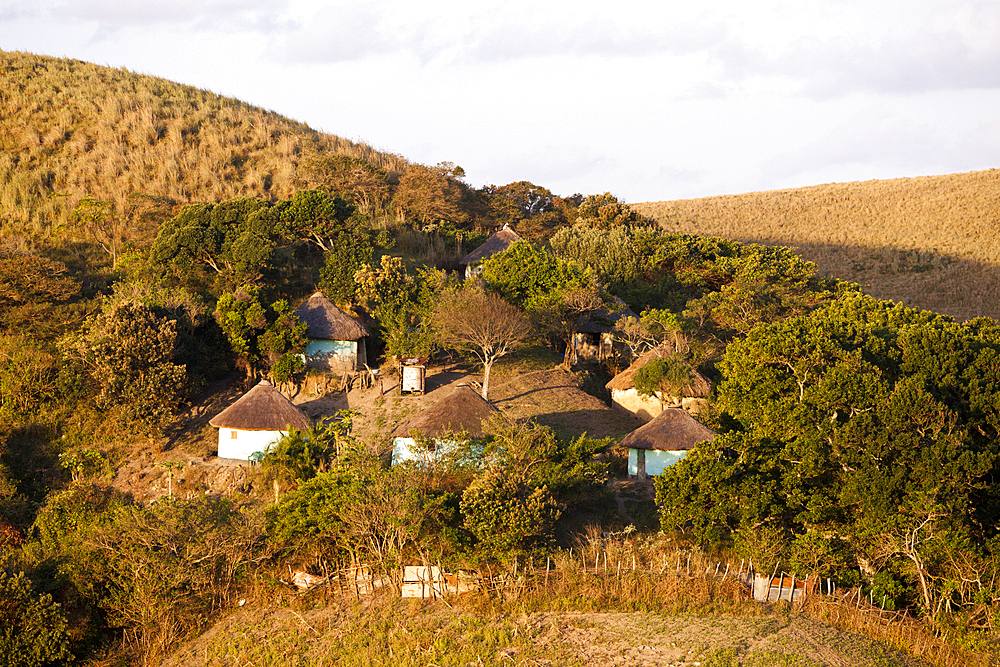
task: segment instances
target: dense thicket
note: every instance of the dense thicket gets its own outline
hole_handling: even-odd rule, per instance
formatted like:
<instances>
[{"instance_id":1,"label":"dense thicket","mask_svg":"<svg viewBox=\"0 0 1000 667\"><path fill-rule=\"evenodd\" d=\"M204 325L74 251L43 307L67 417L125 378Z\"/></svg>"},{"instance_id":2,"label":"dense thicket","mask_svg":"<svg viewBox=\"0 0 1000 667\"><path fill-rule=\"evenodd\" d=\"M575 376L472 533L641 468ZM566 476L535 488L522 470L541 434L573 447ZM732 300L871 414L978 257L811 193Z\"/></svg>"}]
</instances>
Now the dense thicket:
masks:
<instances>
[{"instance_id":1,"label":"dense thicket","mask_svg":"<svg viewBox=\"0 0 1000 667\"><path fill-rule=\"evenodd\" d=\"M756 328L745 337L730 344L722 361L718 403L729 431L712 443L704 445L656 480L664 530L687 529L706 544L731 540L763 568L780 561L852 584L881 575L882 592L896 605L917 604L933 617L946 605L967 608L1000 597L995 581L996 539L1000 518L1000 438L1000 329L992 319L957 324L948 318L850 294L807 314Z\"/></svg>"}]
</instances>

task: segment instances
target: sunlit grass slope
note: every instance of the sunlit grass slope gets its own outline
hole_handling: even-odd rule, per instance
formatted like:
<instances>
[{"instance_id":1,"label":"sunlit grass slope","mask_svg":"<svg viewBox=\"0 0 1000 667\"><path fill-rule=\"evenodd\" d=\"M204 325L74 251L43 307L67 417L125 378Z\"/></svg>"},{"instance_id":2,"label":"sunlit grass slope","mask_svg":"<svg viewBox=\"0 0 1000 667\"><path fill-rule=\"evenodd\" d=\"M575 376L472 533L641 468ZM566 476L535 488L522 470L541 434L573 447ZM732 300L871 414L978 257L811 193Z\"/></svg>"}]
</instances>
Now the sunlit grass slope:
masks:
<instances>
[{"instance_id":1,"label":"sunlit grass slope","mask_svg":"<svg viewBox=\"0 0 1000 667\"><path fill-rule=\"evenodd\" d=\"M125 211L135 196L166 198L174 202L215 201L243 195L288 198L298 189L297 168L313 155L335 153L360 158L393 172L405 169L405 159L377 151L368 146L314 130L305 125L241 101L158 78L74 60L0 51L0 222L6 232L48 233L65 223L81 197L88 195L113 202L117 211Z\"/></svg>"},{"instance_id":2,"label":"sunlit grass slope","mask_svg":"<svg viewBox=\"0 0 1000 667\"><path fill-rule=\"evenodd\" d=\"M803 188L633 205L671 231L717 235L744 241L793 246L804 257L816 263L822 274L859 282L871 294L967 319L982 315L1000 317L1000 169L951 175L822 185Z\"/></svg>"}]
</instances>

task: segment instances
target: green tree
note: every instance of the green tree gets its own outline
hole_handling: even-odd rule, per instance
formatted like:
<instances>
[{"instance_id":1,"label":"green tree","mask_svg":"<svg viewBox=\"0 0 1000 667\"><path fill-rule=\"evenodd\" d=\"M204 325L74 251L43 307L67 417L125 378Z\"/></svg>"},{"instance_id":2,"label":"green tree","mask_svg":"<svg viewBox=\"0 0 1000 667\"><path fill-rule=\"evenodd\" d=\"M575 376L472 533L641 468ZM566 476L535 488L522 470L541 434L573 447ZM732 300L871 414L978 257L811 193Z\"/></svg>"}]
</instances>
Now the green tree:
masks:
<instances>
[{"instance_id":1,"label":"green tree","mask_svg":"<svg viewBox=\"0 0 1000 667\"><path fill-rule=\"evenodd\" d=\"M384 231L377 235L369 230L359 229L352 232L342 232L338 234L331 247L324 255L324 266L321 272L320 290L338 304L347 304L353 302L357 295L358 287L355 277L358 271L372 264L376 248L387 248L392 244L388 234Z\"/></svg>"},{"instance_id":2,"label":"green tree","mask_svg":"<svg viewBox=\"0 0 1000 667\"><path fill-rule=\"evenodd\" d=\"M493 185L484 186L480 191L485 198L488 214L495 224L507 224L517 229L522 236L541 240L557 228L567 224L569 207L566 200L556 196L552 192L545 188L526 181L521 181L501 186Z\"/></svg>"},{"instance_id":3,"label":"green tree","mask_svg":"<svg viewBox=\"0 0 1000 667\"><path fill-rule=\"evenodd\" d=\"M127 422L135 422L154 432L163 426L179 405L185 394L187 376L185 366L175 363L175 344L177 336L175 321L158 315L150 307L140 303L123 301L110 304L89 322L82 334L69 336L61 340L64 353L84 362L101 388L99 404L117 409Z\"/></svg>"},{"instance_id":4,"label":"green tree","mask_svg":"<svg viewBox=\"0 0 1000 667\"><path fill-rule=\"evenodd\" d=\"M491 467L479 476L467 487L462 496L461 507L465 526L478 540L477 553L481 557L502 560L519 553L546 546L551 538L553 528L561 513L560 509L546 487L532 487L524 476L499 467Z\"/></svg>"},{"instance_id":5,"label":"green tree","mask_svg":"<svg viewBox=\"0 0 1000 667\"><path fill-rule=\"evenodd\" d=\"M417 539L438 513L437 506L420 485L413 484L408 470L398 467L386 469L379 460L360 446L346 449L328 472L321 472L284 496L281 502L270 513L270 530L275 539L299 549L329 558L367 562L384 572L400 567L406 555L417 557Z\"/></svg>"},{"instance_id":6,"label":"green tree","mask_svg":"<svg viewBox=\"0 0 1000 667\"><path fill-rule=\"evenodd\" d=\"M184 272L197 265L208 266L219 275L229 275L235 280L255 280L270 263L282 232L269 216L270 203L261 199L242 197L215 204L192 204L184 206L179 213L161 227L151 250L151 261L162 266L174 265Z\"/></svg>"},{"instance_id":7,"label":"green tree","mask_svg":"<svg viewBox=\"0 0 1000 667\"><path fill-rule=\"evenodd\" d=\"M719 406L733 430L666 471L656 482L664 530L688 526L705 540L736 538L738 544L751 544L753 534L767 527L792 551L805 534L829 535L830 549L843 554L845 543L858 568L873 575L880 568L907 572L916 598L929 614L953 592L941 582L962 579L971 571L937 555L957 544L975 544L975 550L987 549L1000 519L995 479L1000 463L997 434L1000 387L996 325L961 326L943 317L896 306L854 293L848 293L808 314L753 328L745 338L730 343L720 367Z\"/></svg>"},{"instance_id":8,"label":"green tree","mask_svg":"<svg viewBox=\"0 0 1000 667\"><path fill-rule=\"evenodd\" d=\"M225 293L218 300L215 316L241 366L247 374L248 380L253 380L260 372L269 371L277 382L286 382L290 380L290 374L303 366L295 355L304 349L307 343L307 325L297 318L287 301L281 299L267 305L261 300L259 287L247 286L231 293Z\"/></svg>"},{"instance_id":9,"label":"green tree","mask_svg":"<svg viewBox=\"0 0 1000 667\"><path fill-rule=\"evenodd\" d=\"M267 217L286 238L302 240L315 246L324 252L330 251L343 234L351 235L363 228L363 220L354 206L340 197L332 196L321 190L303 190L296 193L292 199L274 204L267 212Z\"/></svg>"},{"instance_id":10,"label":"green tree","mask_svg":"<svg viewBox=\"0 0 1000 667\"><path fill-rule=\"evenodd\" d=\"M383 169L361 159L341 154L329 154L311 157L300 168L300 175L310 188L321 188L350 201L365 215L370 215L387 207L391 191L389 174Z\"/></svg>"},{"instance_id":11,"label":"green tree","mask_svg":"<svg viewBox=\"0 0 1000 667\"><path fill-rule=\"evenodd\" d=\"M587 196L579 205L577 209L577 222L601 229L611 229L615 227L626 225L650 225L651 221L640 214L610 193Z\"/></svg>"},{"instance_id":12,"label":"green tree","mask_svg":"<svg viewBox=\"0 0 1000 667\"><path fill-rule=\"evenodd\" d=\"M451 283L444 271L424 268L413 277L408 273L401 258L385 255L381 259L379 267L365 266L355 274L359 297L377 320L386 352L399 357L414 356L429 356L435 342L431 321L434 305L440 293Z\"/></svg>"},{"instance_id":13,"label":"green tree","mask_svg":"<svg viewBox=\"0 0 1000 667\"><path fill-rule=\"evenodd\" d=\"M465 173L458 167L449 163L442 163L434 167L429 167L422 165L411 165L400 179L391 203L400 221L411 218L425 225L443 220L460 224L466 222L467 216L462 207L464 190L458 178Z\"/></svg>"},{"instance_id":14,"label":"green tree","mask_svg":"<svg viewBox=\"0 0 1000 667\"><path fill-rule=\"evenodd\" d=\"M525 240L520 240L504 251L491 257L484 262L481 276L490 290L494 291L510 303L523 309L534 319L541 329L561 340L566 348L565 364L570 367L575 363L575 336L581 320L606 306L606 299L604 293L589 274L575 264L561 260L545 251L535 248Z\"/></svg>"}]
</instances>

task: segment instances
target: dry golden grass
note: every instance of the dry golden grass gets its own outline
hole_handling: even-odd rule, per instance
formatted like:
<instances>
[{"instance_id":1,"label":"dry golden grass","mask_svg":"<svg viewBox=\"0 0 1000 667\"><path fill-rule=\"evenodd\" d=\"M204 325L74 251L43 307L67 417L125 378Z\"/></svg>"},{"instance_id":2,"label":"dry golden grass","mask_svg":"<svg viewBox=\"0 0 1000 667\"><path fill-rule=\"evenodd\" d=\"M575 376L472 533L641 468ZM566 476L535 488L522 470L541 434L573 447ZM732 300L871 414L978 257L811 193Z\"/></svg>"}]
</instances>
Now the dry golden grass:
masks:
<instances>
[{"instance_id":1,"label":"dry golden grass","mask_svg":"<svg viewBox=\"0 0 1000 667\"><path fill-rule=\"evenodd\" d=\"M139 193L183 204L193 201L217 201L239 196L289 198L301 185L297 180L297 167L314 154L347 154L391 171L402 171L408 165L403 158L328 134L241 101L157 78L74 60L0 51L0 69L3 73L0 106L0 225L7 234L47 235L65 225L79 200L86 195L113 202L119 214L128 209L130 196Z\"/></svg>"},{"instance_id":2,"label":"dry golden grass","mask_svg":"<svg viewBox=\"0 0 1000 667\"><path fill-rule=\"evenodd\" d=\"M1000 317L1000 169L962 174L822 185L812 187L685 200L637 204L633 207L656 220L667 231L715 235L742 241L796 247L801 256L816 263L821 274L858 282L872 295L955 316L961 320L979 316Z\"/></svg>"},{"instance_id":3,"label":"dry golden grass","mask_svg":"<svg viewBox=\"0 0 1000 667\"><path fill-rule=\"evenodd\" d=\"M988 655L957 648L919 621L832 596L812 596L804 603L756 603L735 577L715 573L716 561L704 552L662 542L646 544L631 540L605 542L599 538L582 538L575 552L559 551L554 558L523 562L504 572L487 569L482 574L505 585L447 601L400 600L394 588L381 589L374 598L360 598L334 585L297 595L265 587L246 597L247 604L200 636L182 644L162 663L173 666L247 664L436 664L440 665L575 664L608 667L621 664L855 666L936 665L940 667L969 667L990 664Z\"/></svg>"}]
</instances>

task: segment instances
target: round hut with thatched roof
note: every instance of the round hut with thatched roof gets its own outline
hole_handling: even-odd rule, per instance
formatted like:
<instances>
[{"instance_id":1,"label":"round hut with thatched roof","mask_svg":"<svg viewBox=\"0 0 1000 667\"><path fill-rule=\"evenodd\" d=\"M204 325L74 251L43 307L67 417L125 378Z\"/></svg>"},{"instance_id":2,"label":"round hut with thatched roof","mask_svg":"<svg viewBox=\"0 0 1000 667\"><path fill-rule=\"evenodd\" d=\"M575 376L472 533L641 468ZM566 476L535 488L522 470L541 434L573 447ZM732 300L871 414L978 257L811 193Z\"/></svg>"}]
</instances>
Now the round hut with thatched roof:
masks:
<instances>
[{"instance_id":1,"label":"round hut with thatched roof","mask_svg":"<svg viewBox=\"0 0 1000 667\"><path fill-rule=\"evenodd\" d=\"M365 326L341 310L320 292L316 292L294 310L294 314L308 326L307 335L309 341L304 354L307 368L337 372L363 370L367 362L365 339L370 333Z\"/></svg>"},{"instance_id":2,"label":"round hut with thatched roof","mask_svg":"<svg viewBox=\"0 0 1000 667\"><path fill-rule=\"evenodd\" d=\"M494 255L507 249L522 238L510 228L506 223L501 229L493 234L480 246L461 259L460 264L466 266L465 278L470 279L482 272L482 263Z\"/></svg>"},{"instance_id":3,"label":"round hut with thatched roof","mask_svg":"<svg viewBox=\"0 0 1000 667\"><path fill-rule=\"evenodd\" d=\"M427 464L432 463L461 443L454 440L455 436L463 434L472 439L480 438L484 435L483 422L500 411L468 385L460 385L446 397L393 431L392 465L409 461ZM425 448L418 443L415 435L431 440L431 447Z\"/></svg>"},{"instance_id":4,"label":"round hut with thatched roof","mask_svg":"<svg viewBox=\"0 0 1000 667\"><path fill-rule=\"evenodd\" d=\"M681 407L696 415L703 404L711 389L710 381L697 371L692 370L690 383L676 396L645 396L639 393L635 386L634 377L638 370L656 358L664 358L670 356L671 352L662 346L653 349L640 356L625 370L617 374L606 384L606 388L610 391L612 406L635 415L644 421L649 421L661 413L667 407Z\"/></svg>"},{"instance_id":5,"label":"round hut with thatched roof","mask_svg":"<svg viewBox=\"0 0 1000 667\"><path fill-rule=\"evenodd\" d=\"M210 420L209 424L219 429L218 457L225 458L247 460L256 453L264 453L272 445L286 435L291 427L301 430L309 429L312 424L306 415L267 381L262 381L230 406Z\"/></svg>"},{"instance_id":6,"label":"round hut with thatched roof","mask_svg":"<svg viewBox=\"0 0 1000 667\"><path fill-rule=\"evenodd\" d=\"M621 446L628 449L628 475L641 478L661 474L664 469L680 461L698 443L714 440L716 432L699 422L684 410L676 407L666 409L649 422L632 432L622 441Z\"/></svg>"}]
</instances>

